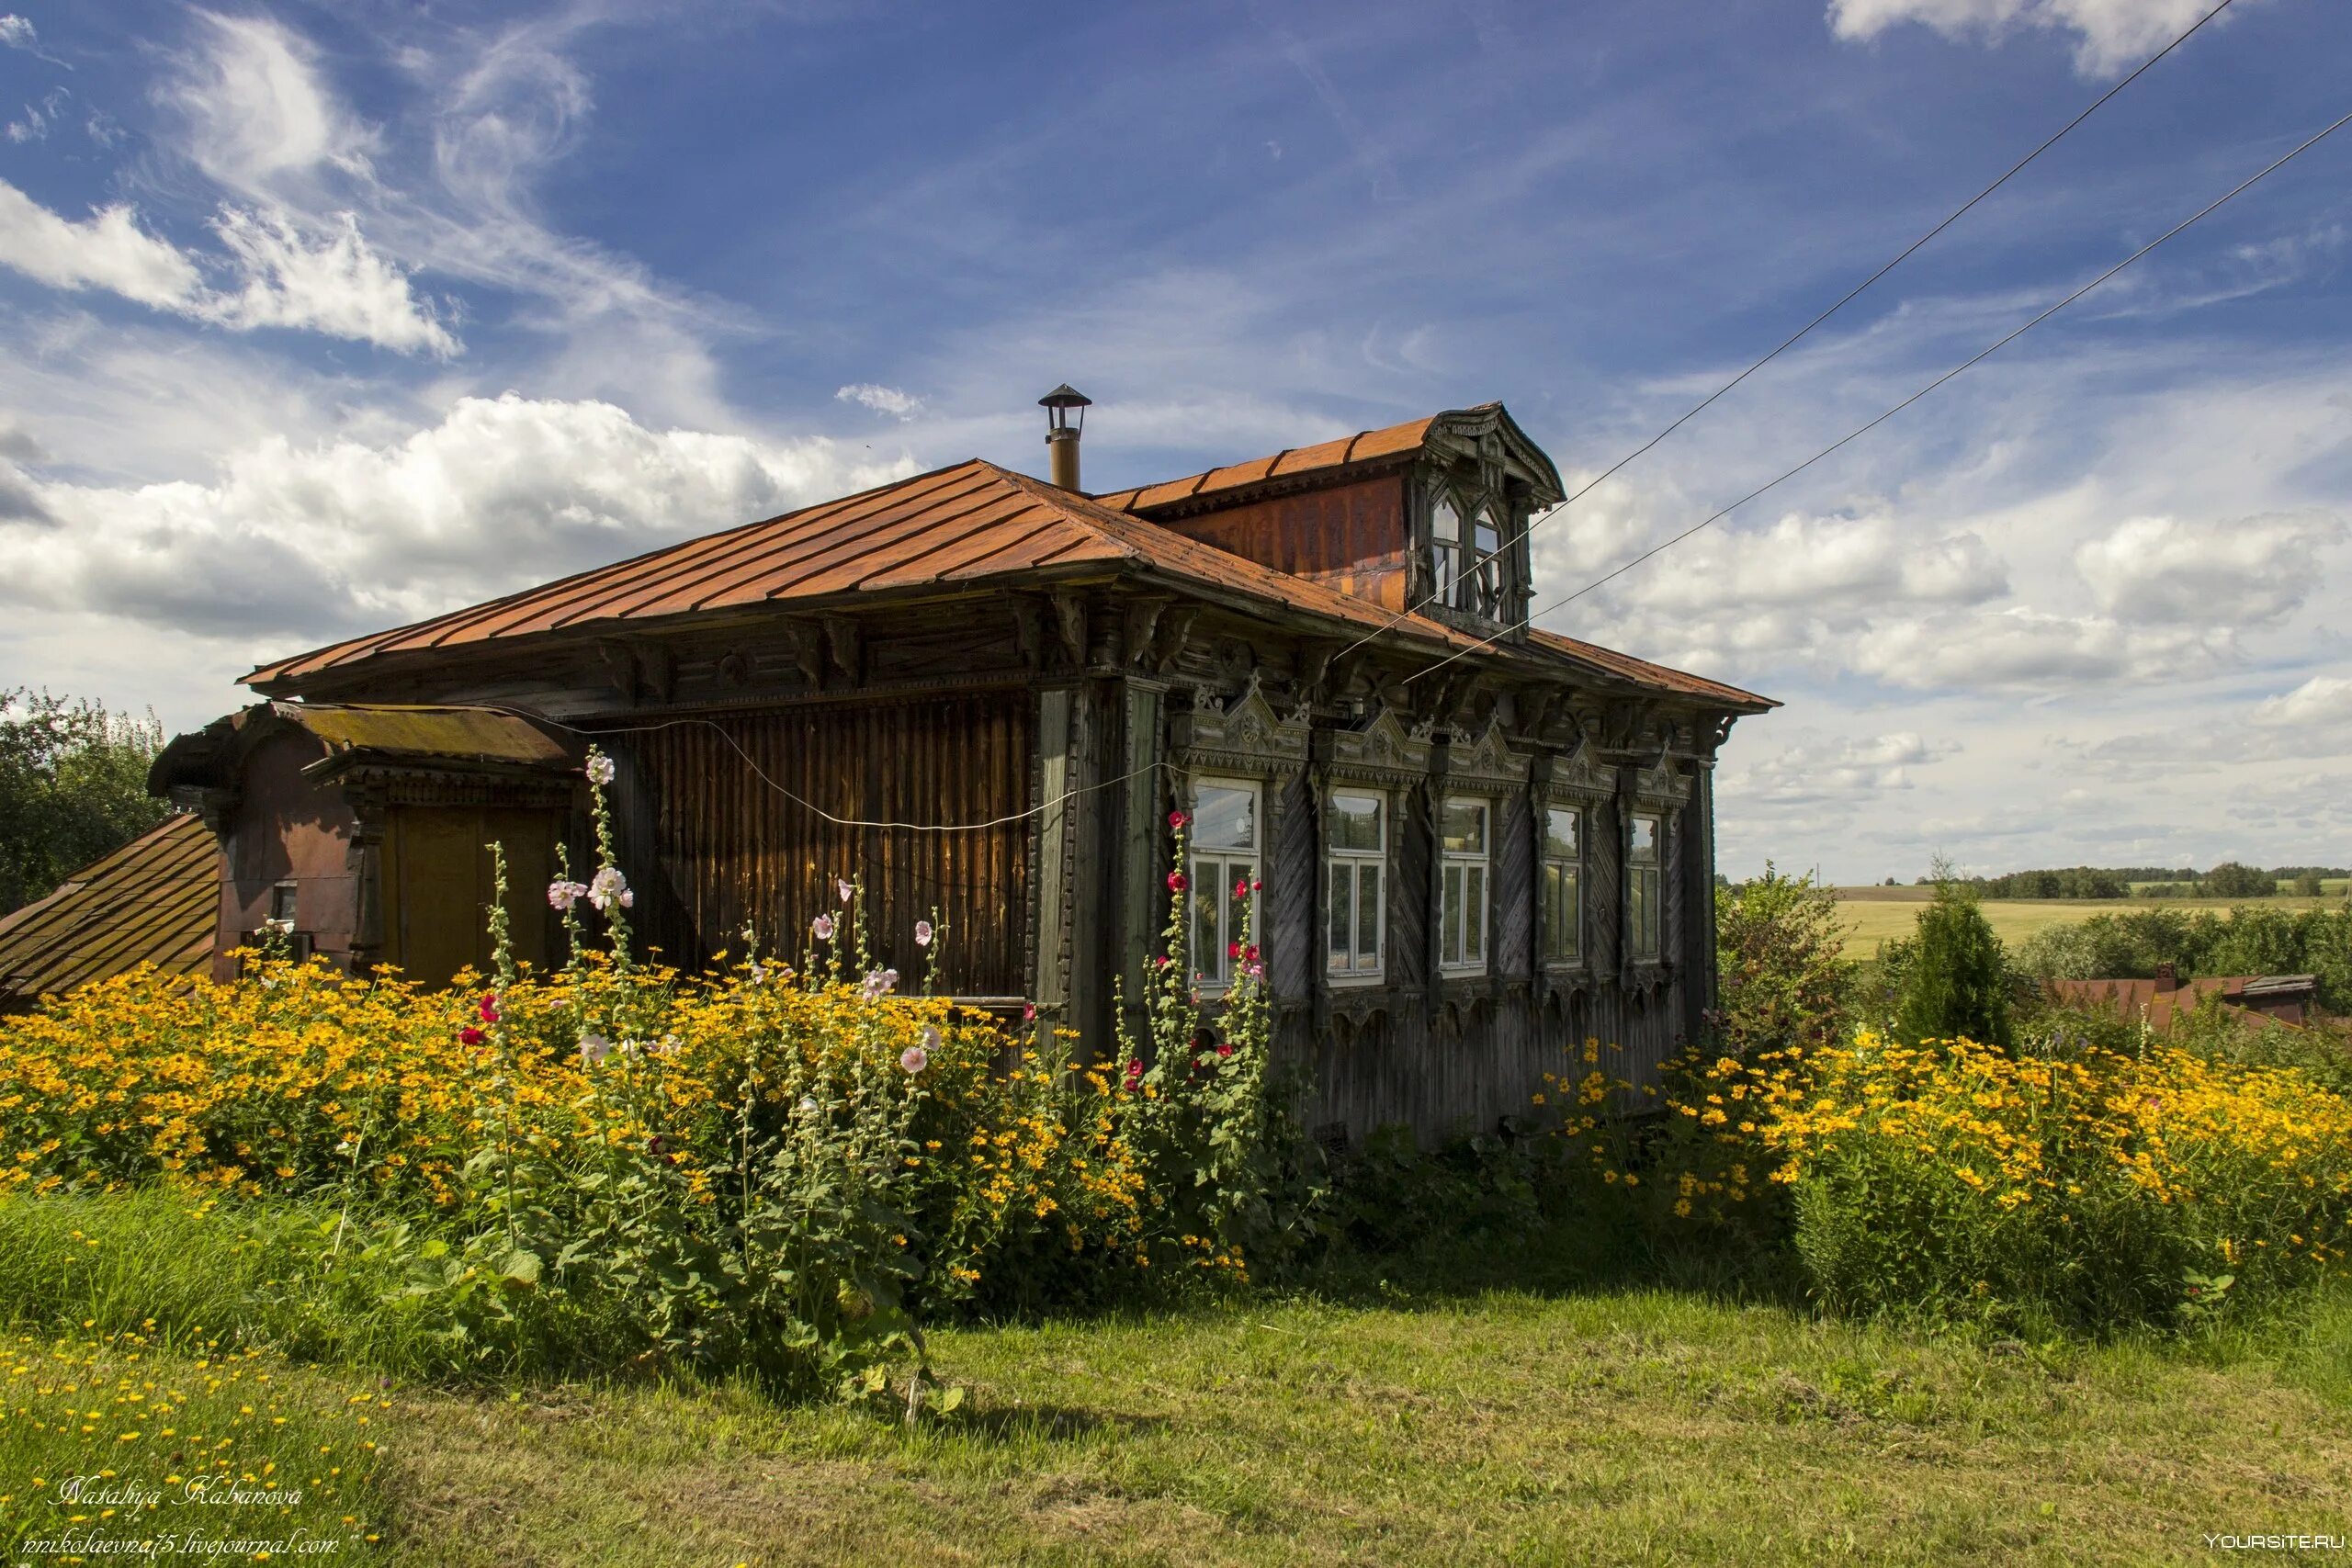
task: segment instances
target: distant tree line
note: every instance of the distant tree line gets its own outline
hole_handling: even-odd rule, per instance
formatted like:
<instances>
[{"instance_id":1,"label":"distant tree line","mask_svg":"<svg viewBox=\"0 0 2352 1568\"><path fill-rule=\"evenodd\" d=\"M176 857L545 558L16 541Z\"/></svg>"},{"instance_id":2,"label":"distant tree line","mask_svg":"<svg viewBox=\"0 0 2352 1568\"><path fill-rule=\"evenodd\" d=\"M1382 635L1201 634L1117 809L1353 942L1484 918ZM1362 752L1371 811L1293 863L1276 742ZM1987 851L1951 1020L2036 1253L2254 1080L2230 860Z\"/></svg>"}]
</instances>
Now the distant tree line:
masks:
<instances>
[{"instance_id":1,"label":"distant tree line","mask_svg":"<svg viewBox=\"0 0 2352 1568\"><path fill-rule=\"evenodd\" d=\"M2345 868L2299 865L2265 869L2229 860L2201 873L2188 868L2140 867L2102 868L2086 866L2020 871L1996 876L1960 878L1981 898L1999 900L2120 899L2132 896L2134 885L2140 885L2142 896L2245 899L2273 897L2288 887L2298 897L2315 897L2323 895L2324 879L2352 876ZM1920 877L1922 886L1937 880L1932 877Z\"/></svg>"}]
</instances>

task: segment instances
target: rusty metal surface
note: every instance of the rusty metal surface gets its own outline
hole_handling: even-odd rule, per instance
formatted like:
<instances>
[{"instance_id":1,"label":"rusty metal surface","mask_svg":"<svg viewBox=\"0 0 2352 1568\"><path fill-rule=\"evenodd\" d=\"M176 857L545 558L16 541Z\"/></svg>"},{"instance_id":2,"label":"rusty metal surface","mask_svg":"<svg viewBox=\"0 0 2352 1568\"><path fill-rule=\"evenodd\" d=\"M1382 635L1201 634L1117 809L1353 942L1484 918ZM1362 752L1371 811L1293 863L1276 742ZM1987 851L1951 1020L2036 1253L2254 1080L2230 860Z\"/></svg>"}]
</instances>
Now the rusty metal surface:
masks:
<instances>
[{"instance_id":1,"label":"rusty metal surface","mask_svg":"<svg viewBox=\"0 0 2352 1568\"><path fill-rule=\"evenodd\" d=\"M1430 428L1448 415L1441 413L1346 437L1221 468L1181 479L1100 495L1094 499L1118 511L1143 511L1263 481L1416 452L1426 443ZM1459 412L1483 412L1497 406L1489 404Z\"/></svg>"},{"instance_id":2,"label":"rusty metal surface","mask_svg":"<svg viewBox=\"0 0 2352 1568\"><path fill-rule=\"evenodd\" d=\"M1092 566L1165 580L1169 585L1319 617L1351 637L1372 632L1449 652L1470 649L1477 639L1420 615L1396 618L1393 609L1328 582L1276 570L1106 504L976 459L885 487L695 539L413 625L347 641L262 667L245 677L248 683L288 682L376 658L595 627L623 630L636 623L780 602L842 601L879 592L1010 583L1052 570ZM1761 708L1765 699L1641 661L1558 638L1555 650L1584 660L1588 672ZM1365 453L1410 450L1426 420L1271 459L1283 472Z\"/></svg>"},{"instance_id":3,"label":"rusty metal surface","mask_svg":"<svg viewBox=\"0 0 2352 1568\"><path fill-rule=\"evenodd\" d=\"M0 1011L30 1006L43 994L61 993L150 962L173 974L194 975L203 973L212 954L220 899L220 852L212 834L196 816L180 814L80 872L50 897L0 919Z\"/></svg>"},{"instance_id":4,"label":"rusty metal surface","mask_svg":"<svg viewBox=\"0 0 2352 1568\"><path fill-rule=\"evenodd\" d=\"M1712 699L1745 711L1760 712L1782 705L1779 702L1745 690L1540 628L1529 628L1530 644L1583 666L1651 688Z\"/></svg>"}]
</instances>

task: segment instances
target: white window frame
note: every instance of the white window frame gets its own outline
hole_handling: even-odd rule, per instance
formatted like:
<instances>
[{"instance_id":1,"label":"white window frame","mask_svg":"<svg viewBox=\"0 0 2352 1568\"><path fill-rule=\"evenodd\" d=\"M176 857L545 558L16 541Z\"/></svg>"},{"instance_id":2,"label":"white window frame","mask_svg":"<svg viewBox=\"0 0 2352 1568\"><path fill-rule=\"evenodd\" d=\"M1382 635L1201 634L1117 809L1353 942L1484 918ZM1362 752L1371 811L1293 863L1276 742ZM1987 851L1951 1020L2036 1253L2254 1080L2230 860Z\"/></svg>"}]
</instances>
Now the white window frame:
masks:
<instances>
[{"instance_id":1,"label":"white window frame","mask_svg":"<svg viewBox=\"0 0 2352 1568\"><path fill-rule=\"evenodd\" d=\"M1541 833L1537 891L1543 916L1544 964L1558 969L1583 964L1589 959L1583 933L1584 879L1582 849L1587 840L1587 808L1579 802L1547 801L1539 828ZM1555 917L1550 887L1556 872L1571 879L1572 891L1568 898L1569 951L1564 954L1552 952L1559 922ZM1555 814L1566 815L1573 825L1575 853L1563 855L1552 849L1551 818Z\"/></svg>"},{"instance_id":2,"label":"white window frame","mask_svg":"<svg viewBox=\"0 0 2352 1568\"><path fill-rule=\"evenodd\" d=\"M1337 821L1336 805L1342 797L1373 802L1378 809L1379 842L1373 850L1343 848L1336 843L1336 834L1326 833L1321 937L1327 981L1335 986L1375 983L1385 976L1389 831L1394 808L1387 791L1371 787L1335 787L1329 791L1328 820ZM1362 880L1367 874L1374 879L1371 965L1360 966L1363 933ZM1346 886L1347 953L1344 964L1332 950L1334 919L1343 881Z\"/></svg>"},{"instance_id":3,"label":"white window frame","mask_svg":"<svg viewBox=\"0 0 2352 1568\"><path fill-rule=\"evenodd\" d=\"M1489 909L1492 900L1492 857L1496 811L1496 801L1485 795L1464 794L1442 796L1438 816L1439 893L1436 924L1440 971L1447 976L1476 976L1487 972L1490 932ZM1481 848L1476 852L1445 849L1444 809L1457 806L1476 806L1482 813ZM1449 900L1458 876L1464 916L1461 930L1464 940L1456 950L1448 916ZM1476 918L1476 955L1471 955L1471 918ZM1475 881L1478 895L1474 898L1469 891Z\"/></svg>"},{"instance_id":4,"label":"white window frame","mask_svg":"<svg viewBox=\"0 0 2352 1568\"><path fill-rule=\"evenodd\" d=\"M1254 931L1262 920L1255 885L1261 881L1266 848L1265 787L1261 780L1225 776L1201 776L1191 781L1192 824L1187 843L1186 920L1194 985L1203 995L1220 994L1230 986L1235 961L1227 951L1239 936L1239 922L1231 892L1236 865L1245 865L1252 889L1248 900ZM1200 795L1208 788L1243 791L1250 796L1253 848L1240 850L1204 845L1198 840ZM1201 899L1212 890L1217 900L1216 929L1212 942L1204 942ZM1214 863L1218 869L1214 876L1204 876L1204 865ZM1263 954L1263 940L1256 942Z\"/></svg>"},{"instance_id":5,"label":"white window frame","mask_svg":"<svg viewBox=\"0 0 2352 1568\"><path fill-rule=\"evenodd\" d=\"M1636 807L1629 816L1625 844L1626 936L1629 953L1634 963L1657 963L1664 956L1663 874L1668 856L1668 815L1662 809ZM1633 857L1641 822L1655 822L1655 858L1645 864L1636 863ZM1645 910L1652 939L1645 947L1643 914ZM1644 897L1640 889L1646 878L1647 897Z\"/></svg>"}]
</instances>

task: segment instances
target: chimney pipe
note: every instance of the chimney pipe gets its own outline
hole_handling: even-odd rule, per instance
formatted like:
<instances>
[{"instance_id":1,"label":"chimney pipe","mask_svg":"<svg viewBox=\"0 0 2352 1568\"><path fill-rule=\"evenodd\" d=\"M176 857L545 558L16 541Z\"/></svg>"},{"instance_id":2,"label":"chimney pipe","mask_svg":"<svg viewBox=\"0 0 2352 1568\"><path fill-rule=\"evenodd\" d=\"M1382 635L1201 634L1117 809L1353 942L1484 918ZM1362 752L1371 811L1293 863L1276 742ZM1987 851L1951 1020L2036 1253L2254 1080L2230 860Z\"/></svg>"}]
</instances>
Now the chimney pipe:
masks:
<instances>
[{"instance_id":1,"label":"chimney pipe","mask_svg":"<svg viewBox=\"0 0 2352 1568\"><path fill-rule=\"evenodd\" d=\"M1049 424L1046 439L1049 457L1049 479L1056 487L1078 493L1080 489L1080 443L1082 434L1083 412L1091 400L1065 383L1038 400L1047 410Z\"/></svg>"},{"instance_id":2,"label":"chimney pipe","mask_svg":"<svg viewBox=\"0 0 2352 1568\"><path fill-rule=\"evenodd\" d=\"M2167 994L2178 990L2177 970L2175 964L2167 962L2156 964L2154 989L2158 994Z\"/></svg>"}]
</instances>

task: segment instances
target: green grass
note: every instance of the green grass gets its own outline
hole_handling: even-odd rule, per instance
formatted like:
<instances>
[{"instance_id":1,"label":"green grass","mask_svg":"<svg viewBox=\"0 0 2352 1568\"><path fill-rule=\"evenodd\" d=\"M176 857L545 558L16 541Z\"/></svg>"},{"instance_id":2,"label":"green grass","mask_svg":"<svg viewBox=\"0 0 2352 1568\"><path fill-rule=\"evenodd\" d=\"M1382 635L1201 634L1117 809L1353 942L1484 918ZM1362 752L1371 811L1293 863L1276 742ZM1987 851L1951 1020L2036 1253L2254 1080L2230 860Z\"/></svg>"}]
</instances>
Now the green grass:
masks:
<instances>
[{"instance_id":1,"label":"green grass","mask_svg":"<svg viewBox=\"0 0 2352 1568\"><path fill-rule=\"evenodd\" d=\"M1978 906L1997 936L2011 946L2050 927L2080 922L2097 914L2162 908L2188 911L2209 909L2222 913L2245 901L2182 898L2133 900L1984 900ZM1881 941L1913 936L1918 913L1933 894L1931 887L1876 887L1835 888L1847 931L1846 953L1850 957L1868 958ZM2299 911L2335 901L2283 897L2263 901L2261 908Z\"/></svg>"},{"instance_id":2,"label":"green grass","mask_svg":"<svg viewBox=\"0 0 2352 1568\"><path fill-rule=\"evenodd\" d=\"M780 1408L744 1390L526 1383L485 1393L401 1385L372 1429L385 1445L351 1512L383 1530L384 1546L335 1559L421 1564L1177 1563L2128 1563L2207 1562L2206 1531L2352 1531L2352 1300L2334 1299L2192 1340L2024 1345L1823 1321L1793 1299L1725 1289L1725 1277L1636 1263L1568 1225L1500 1244L1476 1240L1408 1260L1348 1260L1295 1292L1188 1310L935 1331L935 1365L969 1393L963 1412L914 1431L855 1410ZM77 1274L45 1262L32 1299L0 1280L0 1306L153 1315L155 1303L209 1312L203 1258L150 1259L195 1284L142 1287L123 1265ZM330 1421L351 1373L277 1371L300 1421ZM0 1449L8 1482L87 1460L20 1445ZM186 1382L200 1348L184 1333L176 1349L147 1349L144 1376ZM135 1235L168 1234L135 1202L123 1210Z\"/></svg>"}]
</instances>

